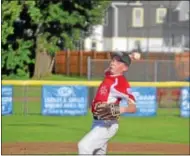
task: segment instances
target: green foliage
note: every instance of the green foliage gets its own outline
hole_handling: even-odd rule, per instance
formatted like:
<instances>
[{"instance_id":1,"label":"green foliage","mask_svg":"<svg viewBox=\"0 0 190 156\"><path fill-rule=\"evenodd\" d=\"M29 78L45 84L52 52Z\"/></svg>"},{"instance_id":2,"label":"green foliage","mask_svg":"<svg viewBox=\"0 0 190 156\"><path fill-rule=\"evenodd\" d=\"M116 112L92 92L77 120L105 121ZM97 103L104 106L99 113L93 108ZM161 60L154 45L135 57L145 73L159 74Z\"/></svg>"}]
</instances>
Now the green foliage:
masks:
<instances>
[{"instance_id":1,"label":"green foliage","mask_svg":"<svg viewBox=\"0 0 190 156\"><path fill-rule=\"evenodd\" d=\"M6 68L8 70L15 71L15 72L18 76L22 76L29 75L29 71L27 65L27 64L34 63L34 59L31 59L30 57L31 53L29 49L33 45L32 41L24 41L21 39L17 39L18 47L15 51L12 47L12 45L9 45L8 50L2 51L2 66Z\"/></svg>"},{"instance_id":2,"label":"green foliage","mask_svg":"<svg viewBox=\"0 0 190 156\"><path fill-rule=\"evenodd\" d=\"M28 72L28 68L25 65L32 62L32 59L29 57L30 53L29 49L32 45L32 41L25 41L22 39L18 39L10 38L11 34L13 37L14 33L14 22L19 19L20 14L22 10L22 5L17 2L19 1L3 1L2 8L2 52L1 50L2 56L2 69L4 69L3 74L10 75L14 74L14 73L18 75L27 75L29 71ZM15 44L17 44L18 48L16 47L15 49Z\"/></svg>"},{"instance_id":3,"label":"green foliage","mask_svg":"<svg viewBox=\"0 0 190 156\"><path fill-rule=\"evenodd\" d=\"M37 24L39 24L43 22L42 20L42 16L41 11L39 7L36 7L36 2L34 1L26 1L25 4L28 8L28 10L27 10L29 14L31 19L32 19L32 23Z\"/></svg>"},{"instance_id":4,"label":"green foliage","mask_svg":"<svg viewBox=\"0 0 190 156\"><path fill-rule=\"evenodd\" d=\"M47 0L42 2L38 1L28 1L25 3L28 9L28 13L32 20L32 24L37 26L38 30L35 30L36 38L40 34L47 34L40 37L47 40L43 42L49 43L50 47L45 46L49 53L55 53L59 48L58 41L63 41L62 46L67 49L77 49L75 44L78 40L83 39L88 35L88 31L91 26L97 24L101 24L106 9L110 3L109 1L97 1L93 0L89 1L81 1L77 0L69 1L59 1Z\"/></svg>"},{"instance_id":5,"label":"green foliage","mask_svg":"<svg viewBox=\"0 0 190 156\"><path fill-rule=\"evenodd\" d=\"M22 6L18 4L18 1L3 1L2 6L2 24L3 22L2 27L2 44L6 44L7 42L7 37L12 34L14 33L13 23L17 20L20 14Z\"/></svg>"},{"instance_id":6,"label":"green foliage","mask_svg":"<svg viewBox=\"0 0 190 156\"><path fill-rule=\"evenodd\" d=\"M110 2L108 1L92 1L94 2L93 5L94 6L92 10L89 11L90 21L90 23L94 24L93 25L97 24L101 24L102 22L102 16L106 15L105 14L106 8L109 6Z\"/></svg>"},{"instance_id":7,"label":"green foliage","mask_svg":"<svg viewBox=\"0 0 190 156\"><path fill-rule=\"evenodd\" d=\"M54 36L53 36L47 40L47 39L50 35L50 33L46 32L46 33L38 35L37 40L37 46L36 51L41 52L43 52L47 50L48 49L49 54L52 55L57 51L59 50L58 46L56 46L56 44L58 40L58 38L57 38Z\"/></svg>"},{"instance_id":8,"label":"green foliage","mask_svg":"<svg viewBox=\"0 0 190 156\"><path fill-rule=\"evenodd\" d=\"M47 51L50 55L54 55L58 51L62 49L69 49L71 50L76 49L79 43L83 43L84 40L89 34L91 26L102 23L102 19L104 15L104 13L110 2L108 1L86 0L81 1L81 0L64 1L54 0L23 1L19 0L11 1L4 1L2 3L2 66L3 70L2 73L6 75L14 74L21 75L29 75L30 70L29 66L34 63L36 52Z\"/></svg>"}]
</instances>

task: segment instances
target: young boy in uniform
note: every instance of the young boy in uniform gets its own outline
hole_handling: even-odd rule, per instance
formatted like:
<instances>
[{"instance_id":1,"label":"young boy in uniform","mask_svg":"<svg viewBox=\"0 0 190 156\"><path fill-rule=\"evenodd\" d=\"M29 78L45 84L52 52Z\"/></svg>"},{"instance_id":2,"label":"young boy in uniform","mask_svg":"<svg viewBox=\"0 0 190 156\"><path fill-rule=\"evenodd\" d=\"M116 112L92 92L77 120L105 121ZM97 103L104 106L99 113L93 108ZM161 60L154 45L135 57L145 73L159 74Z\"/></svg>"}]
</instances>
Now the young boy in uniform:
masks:
<instances>
[{"instance_id":1,"label":"young boy in uniform","mask_svg":"<svg viewBox=\"0 0 190 156\"><path fill-rule=\"evenodd\" d=\"M111 61L109 67L105 71L105 77L104 79L98 88L97 92L93 100L91 109L92 109L93 118L94 118L92 126L91 131L82 138L78 144L78 153L84 155L82 154L94 155L96 154L101 155L105 155L107 151L107 146L108 142L117 132L119 127L118 122L119 115L123 113L132 113L136 112L136 108L135 99L130 90L130 85L124 76L124 72L127 72L132 60L136 60L139 59L139 54L136 53L128 54L121 52L111 53ZM120 107L119 104L122 99L126 100L129 106L124 107Z\"/></svg>"}]
</instances>

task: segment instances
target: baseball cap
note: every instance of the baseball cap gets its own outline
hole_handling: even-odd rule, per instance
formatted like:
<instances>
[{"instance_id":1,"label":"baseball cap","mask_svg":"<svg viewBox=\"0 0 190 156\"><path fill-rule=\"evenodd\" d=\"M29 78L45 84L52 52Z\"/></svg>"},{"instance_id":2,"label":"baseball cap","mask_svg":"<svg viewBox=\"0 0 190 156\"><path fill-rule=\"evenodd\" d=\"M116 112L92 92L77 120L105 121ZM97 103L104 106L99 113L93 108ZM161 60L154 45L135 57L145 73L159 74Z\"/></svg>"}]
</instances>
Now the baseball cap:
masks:
<instances>
[{"instance_id":1,"label":"baseball cap","mask_svg":"<svg viewBox=\"0 0 190 156\"><path fill-rule=\"evenodd\" d=\"M128 53L120 52L122 51L118 51L116 52L111 52L111 58L115 57L113 56L118 56L120 59L120 61L126 64L128 65L126 66L130 66L131 62L131 59Z\"/></svg>"}]
</instances>

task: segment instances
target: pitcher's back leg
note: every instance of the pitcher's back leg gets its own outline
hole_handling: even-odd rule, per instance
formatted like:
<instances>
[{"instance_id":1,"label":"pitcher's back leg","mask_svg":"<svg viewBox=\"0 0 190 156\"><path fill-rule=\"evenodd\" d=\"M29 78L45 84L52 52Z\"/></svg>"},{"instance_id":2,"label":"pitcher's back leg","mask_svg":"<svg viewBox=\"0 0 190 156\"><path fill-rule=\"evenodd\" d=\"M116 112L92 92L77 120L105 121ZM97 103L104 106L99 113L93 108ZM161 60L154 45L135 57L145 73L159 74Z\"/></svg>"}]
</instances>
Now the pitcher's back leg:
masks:
<instances>
[{"instance_id":1,"label":"pitcher's back leg","mask_svg":"<svg viewBox=\"0 0 190 156\"><path fill-rule=\"evenodd\" d=\"M93 153L93 155L101 155L99 156L103 155L106 155L107 149L107 142L102 148L96 149Z\"/></svg>"},{"instance_id":2,"label":"pitcher's back leg","mask_svg":"<svg viewBox=\"0 0 190 156\"><path fill-rule=\"evenodd\" d=\"M106 127L99 126L95 126L93 129L82 138L78 144L78 150L79 154L90 154L92 155L95 150L98 149L102 148L107 142L110 139L108 135L108 131Z\"/></svg>"}]
</instances>

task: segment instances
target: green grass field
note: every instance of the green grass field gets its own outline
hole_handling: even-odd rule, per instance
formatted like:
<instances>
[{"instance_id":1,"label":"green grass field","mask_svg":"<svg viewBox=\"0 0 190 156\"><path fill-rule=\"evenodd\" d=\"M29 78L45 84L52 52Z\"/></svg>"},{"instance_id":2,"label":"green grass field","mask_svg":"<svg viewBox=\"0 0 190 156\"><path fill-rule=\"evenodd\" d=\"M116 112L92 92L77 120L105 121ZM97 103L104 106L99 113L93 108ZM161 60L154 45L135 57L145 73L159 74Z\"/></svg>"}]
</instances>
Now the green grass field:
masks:
<instances>
[{"instance_id":1,"label":"green grass field","mask_svg":"<svg viewBox=\"0 0 190 156\"><path fill-rule=\"evenodd\" d=\"M69 117L44 116L38 115L20 115L2 116L2 142L42 142L47 141L52 142L56 141L67 142L77 142L84 134L90 130L91 122L91 112L87 116ZM147 117L142 118L134 117L121 117L120 122L120 128L117 135L111 140L114 142L138 142L161 143L180 143L189 144L189 119L181 118L178 115L178 110L170 110L170 115L168 115L168 110L160 109L156 117Z\"/></svg>"},{"instance_id":2,"label":"green grass field","mask_svg":"<svg viewBox=\"0 0 190 156\"><path fill-rule=\"evenodd\" d=\"M2 116L2 143L9 142L55 142L59 141L64 142L78 142L90 129L92 120L90 111L87 116L68 117L48 116L40 116L40 98L41 92L40 87L28 87L26 92L23 87L19 87L14 87L14 104L13 108L14 114L9 116ZM116 136L111 140L112 142L135 143L177 143L189 144L189 118L183 118L179 117L179 109L158 109L158 115L154 117L121 117L120 122L120 127L118 132ZM57 76L53 80L79 80L76 78L71 79L70 77ZM27 101L28 115L23 115L23 104L25 100ZM24 99L23 97L24 93L28 98ZM28 99L30 98L36 98L36 100ZM47 78L47 80L52 79L52 78ZM81 80L85 80L82 77Z\"/></svg>"}]
</instances>

